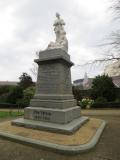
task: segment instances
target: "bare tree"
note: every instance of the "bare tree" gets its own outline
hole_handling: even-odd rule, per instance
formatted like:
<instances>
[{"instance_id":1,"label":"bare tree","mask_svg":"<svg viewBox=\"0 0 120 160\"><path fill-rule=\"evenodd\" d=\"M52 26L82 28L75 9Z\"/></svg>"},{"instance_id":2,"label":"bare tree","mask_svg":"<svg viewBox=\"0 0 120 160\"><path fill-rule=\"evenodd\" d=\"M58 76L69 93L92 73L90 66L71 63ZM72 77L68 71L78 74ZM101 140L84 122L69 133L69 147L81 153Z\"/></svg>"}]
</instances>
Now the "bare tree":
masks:
<instances>
[{"instance_id":1,"label":"bare tree","mask_svg":"<svg viewBox=\"0 0 120 160\"><path fill-rule=\"evenodd\" d=\"M111 33L108 39L108 41L107 45L109 45L109 53L110 53L108 57L108 60L120 60L120 29L117 29ZM112 0L112 6L109 8L112 10L113 14L113 22L116 21L118 21L119 24L120 18L120 0Z\"/></svg>"},{"instance_id":2,"label":"bare tree","mask_svg":"<svg viewBox=\"0 0 120 160\"><path fill-rule=\"evenodd\" d=\"M120 0L112 0L112 6L111 7L113 11L115 14L115 18L120 20Z\"/></svg>"},{"instance_id":3,"label":"bare tree","mask_svg":"<svg viewBox=\"0 0 120 160\"><path fill-rule=\"evenodd\" d=\"M116 30L112 32L109 36L108 35L106 39L105 37L105 42L102 44L98 45L98 47L104 48L104 54L103 58L94 60L87 63L88 64L92 64L101 63L102 61L102 63L106 62L104 63L114 62L120 60L120 29L116 29ZM120 0L112 0L111 7L110 6L110 11L114 12L113 13L113 22L116 21L118 21L119 24L120 18ZM105 49L106 47L107 49L107 50Z\"/></svg>"},{"instance_id":4,"label":"bare tree","mask_svg":"<svg viewBox=\"0 0 120 160\"><path fill-rule=\"evenodd\" d=\"M32 69L31 67L30 70L35 79L37 79L37 77L38 65L35 63L33 63L32 65ZM39 51L37 51L36 54L36 58L39 58Z\"/></svg>"}]
</instances>

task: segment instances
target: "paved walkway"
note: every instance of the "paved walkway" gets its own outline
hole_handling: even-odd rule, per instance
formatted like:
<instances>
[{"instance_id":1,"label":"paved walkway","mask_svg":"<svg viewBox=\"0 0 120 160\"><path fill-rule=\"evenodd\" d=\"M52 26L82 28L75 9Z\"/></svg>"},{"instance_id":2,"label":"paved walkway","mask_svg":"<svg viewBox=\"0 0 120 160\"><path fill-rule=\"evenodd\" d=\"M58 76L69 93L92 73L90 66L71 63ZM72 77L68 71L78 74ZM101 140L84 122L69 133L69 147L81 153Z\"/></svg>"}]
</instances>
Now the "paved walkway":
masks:
<instances>
[{"instance_id":1,"label":"paved walkway","mask_svg":"<svg viewBox=\"0 0 120 160\"><path fill-rule=\"evenodd\" d=\"M99 142L96 147L92 150L86 153L79 155L70 156L66 155L61 155L57 153L52 153L54 152L43 149L39 149L16 143L12 142L2 139L0 139L0 160L43 160L41 159L48 160L120 160L120 116L118 115L104 115L106 114L100 116L96 115L92 116L92 117L105 119L108 123L108 124ZM88 111L90 115L91 113L92 115L92 111ZM86 112L87 115L87 111L83 111L84 114Z\"/></svg>"},{"instance_id":2,"label":"paved walkway","mask_svg":"<svg viewBox=\"0 0 120 160\"><path fill-rule=\"evenodd\" d=\"M100 116L120 116L120 109L115 109L117 110L113 109L102 109L104 110L99 109L95 110L96 109L84 109L83 111L82 109L82 114L85 115L90 115L95 116L93 115L97 116L95 115Z\"/></svg>"}]
</instances>

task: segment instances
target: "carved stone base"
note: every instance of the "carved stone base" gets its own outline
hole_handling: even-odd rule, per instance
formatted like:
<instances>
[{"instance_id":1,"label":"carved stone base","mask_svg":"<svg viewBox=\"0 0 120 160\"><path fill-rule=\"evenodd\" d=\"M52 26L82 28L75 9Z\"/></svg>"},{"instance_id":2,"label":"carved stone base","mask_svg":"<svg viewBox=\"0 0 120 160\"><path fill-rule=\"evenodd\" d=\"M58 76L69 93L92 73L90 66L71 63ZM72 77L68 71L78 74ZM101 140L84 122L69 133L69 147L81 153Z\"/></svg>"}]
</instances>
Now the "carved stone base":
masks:
<instances>
[{"instance_id":1,"label":"carved stone base","mask_svg":"<svg viewBox=\"0 0 120 160\"><path fill-rule=\"evenodd\" d=\"M24 118L27 119L35 120L40 121L50 122L57 123L67 123L71 121L76 118L79 118L80 116L80 107L78 106L74 107L73 107L65 109L57 109L47 108L37 107L39 108L33 107L29 107L25 108L25 113Z\"/></svg>"},{"instance_id":2,"label":"carved stone base","mask_svg":"<svg viewBox=\"0 0 120 160\"><path fill-rule=\"evenodd\" d=\"M46 122L31 120L26 119L22 118L17 119L12 121L12 125L15 125L28 128L32 128L34 129L47 131L56 132L64 134L72 134L77 130L79 129L81 125L82 125L86 122L88 121L88 117L82 117L84 116L80 117L66 124L61 124Z\"/></svg>"}]
</instances>

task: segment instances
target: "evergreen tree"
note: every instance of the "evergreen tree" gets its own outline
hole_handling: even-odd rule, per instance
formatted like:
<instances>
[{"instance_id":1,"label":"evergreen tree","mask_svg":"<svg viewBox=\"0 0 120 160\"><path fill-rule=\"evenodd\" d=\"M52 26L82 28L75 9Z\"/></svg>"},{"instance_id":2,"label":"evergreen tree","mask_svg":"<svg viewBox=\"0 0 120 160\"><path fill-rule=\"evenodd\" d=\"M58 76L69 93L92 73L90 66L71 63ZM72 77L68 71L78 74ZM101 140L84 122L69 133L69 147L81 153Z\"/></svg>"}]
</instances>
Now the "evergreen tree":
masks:
<instances>
[{"instance_id":1,"label":"evergreen tree","mask_svg":"<svg viewBox=\"0 0 120 160\"><path fill-rule=\"evenodd\" d=\"M20 87L23 87L21 88L25 89L29 87L34 85L33 81L32 80L31 76L26 73L23 73L19 78L20 82L18 83Z\"/></svg>"},{"instance_id":2,"label":"evergreen tree","mask_svg":"<svg viewBox=\"0 0 120 160\"><path fill-rule=\"evenodd\" d=\"M101 75L103 76L98 76L93 80L92 87L92 91L91 95L93 99L97 99L98 97L102 97L107 99L107 101L111 101L115 99L115 86L113 82L112 83L112 78L109 77L105 75Z\"/></svg>"}]
</instances>

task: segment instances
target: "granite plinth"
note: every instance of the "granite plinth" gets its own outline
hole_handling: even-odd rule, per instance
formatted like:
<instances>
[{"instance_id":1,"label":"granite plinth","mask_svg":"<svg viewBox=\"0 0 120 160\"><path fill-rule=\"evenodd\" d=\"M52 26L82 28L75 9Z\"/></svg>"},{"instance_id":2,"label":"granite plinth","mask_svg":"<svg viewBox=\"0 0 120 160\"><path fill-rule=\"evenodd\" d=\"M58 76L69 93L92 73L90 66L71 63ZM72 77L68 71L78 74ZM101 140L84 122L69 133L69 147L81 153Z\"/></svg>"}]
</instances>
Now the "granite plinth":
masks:
<instances>
[{"instance_id":1,"label":"granite plinth","mask_svg":"<svg viewBox=\"0 0 120 160\"><path fill-rule=\"evenodd\" d=\"M73 65L73 64L70 60L70 55L65 51L59 48L57 49L53 49L41 51L39 53L39 61L36 59L35 62L39 63L40 60L41 63L41 61L45 62L43 61L48 61L52 59L53 60L58 59L56 58L61 58L62 60L62 58L69 62Z\"/></svg>"},{"instance_id":2,"label":"granite plinth","mask_svg":"<svg viewBox=\"0 0 120 160\"><path fill-rule=\"evenodd\" d=\"M63 109L72 107L76 106L76 101L73 96L72 94L35 94L34 98L31 100L30 105L30 106L35 107L39 107L50 108L54 108Z\"/></svg>"},{"instance_id":3,"label":"granite plinth","mask_svg":"<svg viewBox=\"0 0 120 160\"><path fill-rule=\"evenodd\" d=\"M74 98L73 94L47 94L49 93L44 94L38 93L37 95L37 92L34 96L34 99L47 100L69 100L74 99Z\"/></svg>"},{"instance_id":4,"label":"granite plinth","mask_svg":"<svg viewBox=\"0 0 120 160\"><path fill-rule=\"evenodd\" d=\"M15 125L28 128L32 128L35 129L48 131L61 133L64 134L72 134L77 130L79 129L81 125L82 125L89 120L88 117L86 117L82 116L78 118L73 120L70 122L66 124L62 124L54 123L39 121L34 120L30 120L22 118L17 119L12 121L12 123L11 121L12 125Z\"/></svg>"},{"instance_id":5,"label":"granite plinth","mask_svg":"<svg viewBox=\"0 0 120 160\"><path fill-rule=\"evenodd\" d=\"M36 93L33 99L39 94L50 95L62 95L64 96L69 95L73 96L72 93L71 76L70 68L73 64L70 60L70 56L64 51L61 49L52 49L54 50L49 50L43 51L39 53L39 59L36 59L35 61L38 65L38 74L36 88Z\"/></svg>"},{"instance_id":6,"label":"granite plinth","mask_svg":"<svg viewBox=\"0 0 120 160\"><path fill-rule=\"evenodd\" d=\"M51 108L60 109L70 108L76 106L76 100L75 99L67 100L53 100L47 99L49 100L45 99L47 100L41 99L35 99L35 98L31 100L30 105L30 106L37 107Z\"/></svg>"},{"instance_id":7,"label":"granite plinth","mask_svg":"<svg viewBox=\"0 0 120 160\"><path fill-rule=\"evenodd\" d=\"M40 121L44 121L56 123L60 123L62 124L67 123L71 121L76 118L79 118L80 116L80 110L81 110L79 106L75 106L77 107L73 107L65 109L54 109L50 108L34 107L29 107L25 108L25 111L24 118L27 119L35 120Z\"/></svg>"}]
</instances>

